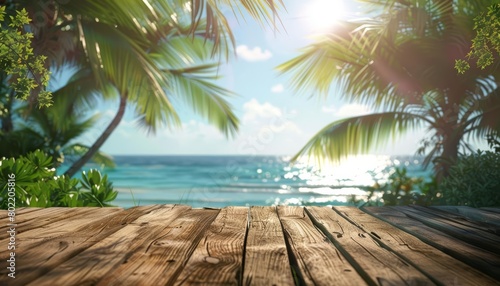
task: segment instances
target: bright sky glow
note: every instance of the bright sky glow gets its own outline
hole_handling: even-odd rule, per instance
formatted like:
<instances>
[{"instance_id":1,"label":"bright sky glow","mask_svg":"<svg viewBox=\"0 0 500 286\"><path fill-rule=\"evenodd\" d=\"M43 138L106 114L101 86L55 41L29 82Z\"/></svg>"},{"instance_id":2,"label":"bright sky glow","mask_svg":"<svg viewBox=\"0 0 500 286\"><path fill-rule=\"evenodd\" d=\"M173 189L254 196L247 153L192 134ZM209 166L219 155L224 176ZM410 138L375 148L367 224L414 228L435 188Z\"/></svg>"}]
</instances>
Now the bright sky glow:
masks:
<instances>
[{"instance_id":1,"label":"bright sky glow","mask_svg":"<svg viewBox=\"0 0 500 286\"><path fill-rule=\"evenodd\" d=\"M315 32L322 32L334 26L337 21L345 17L345 9L342 0L316 0L312 1L308 1L306 5L307 5L306 12L306 18L308 23Z\"/></svg>"}]
</instances>

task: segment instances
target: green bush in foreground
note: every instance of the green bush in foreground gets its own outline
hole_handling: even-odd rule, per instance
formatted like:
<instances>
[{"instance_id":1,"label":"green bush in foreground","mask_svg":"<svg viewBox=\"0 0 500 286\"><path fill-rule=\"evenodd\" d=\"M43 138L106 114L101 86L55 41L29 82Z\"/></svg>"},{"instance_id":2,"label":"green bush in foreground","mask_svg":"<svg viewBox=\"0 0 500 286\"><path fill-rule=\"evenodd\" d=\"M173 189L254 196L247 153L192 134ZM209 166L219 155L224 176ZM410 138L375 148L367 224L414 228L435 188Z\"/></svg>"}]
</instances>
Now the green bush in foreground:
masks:
<instances>
[{"instance_id":1,"label":"green bush in foreground","mask_svg":"<svg viewBox=\"0 0 500 286\"><path fill-rule=\"evenodd\" d=\"M449 176L445 178L441 186L442 192L447 204L452 205L464 205L474 207L500 206L500 152L480 151L470 155L460 157L456 165L451 167Z\"/></svg>"},{"instance_id":2,"label":"green bush in foreground","mask_svg":"<svg viewBox=\"0 0 500 286\"><path fill-rule=\"evenodd\" d=\"M402 167L403 168L395 168L393 173L389 177L387 182L381 184L377 183L372 187L368 188L369 193L366 200L354 198L356 197L351 198L351 202L358 205L380 206L383 205L387 206L416 204L417 205L434 205L443 203L442 195L439 191L437 182L434 176L430 181L425 181L424 178L409 177L406 168Z\"/></svg>"},{"instance_id":3,"label":"green bush in foreground","mask_svg":"<svg viewBox=\"0 0 500 286\"><path fill-rule=\"evenodd\" d=\"M51 168L52 158L39 150L17 158L11 158L7 159L3 158L0 162L0 209L8 209L9 203L13 203L12 194L9 189L15 188L15 207L81 207L85 206L90 207L94 206L99 207L112 206L108 203L112 201L117 197L117 192L113 190L112 183L108 181L107 175L102 176L98 170L91 170L87 173L82 171L82 179L73 179L66 176L57 176L55 168Z\"/></svg>"}]
</instances>

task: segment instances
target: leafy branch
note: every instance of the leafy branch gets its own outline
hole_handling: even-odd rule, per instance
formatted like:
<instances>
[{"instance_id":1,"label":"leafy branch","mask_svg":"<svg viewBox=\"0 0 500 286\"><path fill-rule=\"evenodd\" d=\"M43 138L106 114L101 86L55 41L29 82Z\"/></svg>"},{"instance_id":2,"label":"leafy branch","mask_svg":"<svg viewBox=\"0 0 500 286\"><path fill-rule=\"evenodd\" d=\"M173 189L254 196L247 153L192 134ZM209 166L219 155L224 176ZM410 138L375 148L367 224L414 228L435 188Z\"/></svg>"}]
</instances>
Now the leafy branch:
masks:
<instances>
[{"instance_id":1,"label":"leafy branch","mask_svg":"<svg viewBox=\"0 0 500 286\"><path fill-rule=\"evenodd\" d=\"M472 41L472 46L470 52L466 55L466 59L458 59L455 63L455 67L459 73L464 74L470 67L470 61L475 58L477 66L483 69L493 64L495 59L494 52L500 53L500 4L490 5L487 14L483 13L474 19L475 22L474 29L477 33L475 38Z\"/></svg>"},{"instance_id":2,"label":"leafy branch","mask_svg":"<svg viewBox=\"0 0 500 286\"><path fill-rule=\"evenodd\" d=\"M38 88L41 89L36 96L40 107L49 107L52 103L52 93L46 90L50 77L50 73L45 66L46 57L42 55L36 56L33 52L31 45L32 33L22 33L24 26L30 24L30 19L26 10L16 11L16 16L10 16L10 22L7 29L2 25L0 33L0 69L4 71L7 75L11 77L11 86L16 92L16 98L23 100L28 100L32 91ZM4 24L5 18L5 7L0 7L0 23Z\"/></svg>"}]
</instances>

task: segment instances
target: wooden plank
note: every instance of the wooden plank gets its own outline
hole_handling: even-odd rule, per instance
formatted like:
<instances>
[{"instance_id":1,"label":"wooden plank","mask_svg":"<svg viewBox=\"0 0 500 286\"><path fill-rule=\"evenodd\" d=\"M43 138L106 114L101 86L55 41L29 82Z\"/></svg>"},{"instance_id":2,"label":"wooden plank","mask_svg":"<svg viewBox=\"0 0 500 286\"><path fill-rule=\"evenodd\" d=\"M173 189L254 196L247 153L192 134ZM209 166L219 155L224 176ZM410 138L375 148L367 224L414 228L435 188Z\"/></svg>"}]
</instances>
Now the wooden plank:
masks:
<instances>
[{"instance_id":1,"label":"wooden plank","mask_svg":"<svg viewBox=\"0 0 500 286\"><path fill-rule=\"evenodd\" d=\"M141 247L145 240L156 235L162 230L181 213L190 209L188 206L161 205L151 209L146 206L136 208L139 215L134 215L134 219L122 225L119 221L112 221L111 227L115 228L115 231L99 237L99 240L92 237L93 243L81 250L77 256L74 255L65 259L56 267L51 267L49 272L38 279L33 281L32 285L50 285L54 283L62 285L73 285L77 284L94 285L108 273L112 269L117 267L124 262L137 250ZM71 239L76 239L72 237L66 237L66 240ZM142 213L142 209L148 210ZM84 242L78 241L80 245ZM150 239L147 243L151 243Z\"/></svg>"},{"instance_id":2,"label":"wooden plank","mask_svg":"<svg viewBox=\"0 0 500 286\"><path fill-rule=\"evenodd\" d=\"M250 208L250 220L245 249L245 255L243 277L243 285L293 285L294 281L286 246L283 232L275 207L257 207L255 206Z\"/></svg>"},{"instance_id":3,"label":"wooden plank","mask_svg":"<svg viewBox=\"0 0 500 286\"><path fill-rule=\"evenodd\" d=\"M482 210L495 213L500 214L500 208L488 208L484 207L486 208L480 208L478 209Z\"/></svg>"},{"instance_id":4,"label":"wooden plank","mask_svg":"<svg viewBox=\"0 0 500 286\"><path fill-rule=\"evenodd\" d=\"M500 237L492 233L488 232L460 223L422 211L413 207L405 207L399 206L394 208L404 213L411 218L419 221L424 224L471 244L500 255Z\"/></svg>"},{"instance_id":5,"label":"wooden plank","mask_svg":"<svg viewBox=\"0 0 500 286\"><path fill-rule=\"evenodd\" d=\"M158 205L152 205L139 208L132 208L106 216L100 216L99 212L95 212L95 216L93 221L87 224L81 225L73 232L60 236L42 240L28 248L24 248L16 254L18 265L16 268L20 275L15 279L16 285L25 285L55 268L72 257L76 256L89 247L137 219L138 217L161 207ZM0 286L5 280L6 274L4 269L0 269ZM71 218L67 222L67 226L71 226Z\"/></svg>"},{"instance_id":6,"label":"wooden plank","mask_svg":"<svg viewBox=\"0 0 500 286\"><path fill-rule=\"evenodd\" d=\"M19 249L27 250L34 246L37 246L41 241L60 236L65 236L81 227L82 225L91 224L103 217L108 216L121 211L121 209L113 208L106 209L88 208L69 209L59 208L61 214L57 214L56 210L45 209L38 212L41 215L38 220L33 219L19 224L16 228L16 248ZM0 257L7 256L10 251L6 249L0 249ZM7 238L0 240L0 244L7 243L9 238ZM35 227L41 225L39 229ZM66 212L70 210L70 214ZM26 231L25 229L30 229Z\"/></svg>"},{"instance_id":7,"label":"wooden plank","mask_svg":"<svg viewBox=\"0 0 500 286\"><path fill-rule=\"evenodd\" d=\"M33 208L23 207L21 208L16 208L15 210L16 218L21 215L36 211L44 209L45 208ZM3 209L1 210L0 211L0 226L4 226L3 225L8 223L9 222L8 211Z\"/></svg>"},{"instance_id":8,"label":"wooden plank","mask_svg":"<svg viewBox=\"0 0 500 286\"><path fill-rule=\"evenodd\" d=\"M363 207L364 211L385 221L402 230L418 238L424 242L465 263L497 279L500 279L500 257L493 253L465 242L426 225L416 220L410 218L405 214L391 207Z\"/></svg>"},{"instance_id":9,"label":"wooden plank","mask_svg":"<svg viewBox=\"0 0 500 286\"><path fill-rule=\"evenodd\" d=\"M426 212L439 217L445 218L459 224L465 225L465 226L478 229L498 235L500 232L500 221L498 222L498 226L495 226L495 222L490 220L491 224L484 220L486 218L483 216L474 218L460 213L451 212L439 207L430 207L414 206L410 207L415 208L421 211ZM481 220L475 220L479 218ZM486 213L488 212L482 211Z\"/></svg>"},{"instance_id":10,"label":"wooden plank","mask_svg":"<svg viewBox=\"0 0 500 286\"><path fill-rule=\"evenodd\" d=\"M36 223L42 224L45 222L55 221L64 219L74 214L75 208L40 208L35 210L26 212L18 213L16 211L15 222L19 231L25 231L31 229ZM5 232L8 227L6 222L1 224L0 225L0 239L5 239L6 237ZM85 208L76 208L79 209L87 209Z\"/></svg>"},{"instance_id":11,"label":"wooden plank","mask_svg":"<svg viewBox=\"0 0 500 286\"><path fill-rule=\"evenodd\" d=\"M494 220L498 222L500 219L500 208L475 208L467 206L432 206L431 209L437 209L460 215L466 217L474 218L475 221L481 221Z\"/></svg>"},{"instance_id":12,"label":"wooden plank","mask_svg":"<svg viewBox=\"0 0 500 286\"><path fill-rule=\"evenodd\" d=\"M16 213L21 214L30 212L44 209L45 208L37 207L21 207L16 209Z\"/></svg>"},{"instance_id":13,"label":"wooden plank","mask_svg":"<svg viewBox=\"0 0 500 286\"><path fill-rule=\"evenodd\" d=\"M492 212L500 214L500 208L484 207L483 207L479 209L484 210L489 212Z\"/></svg>"},{"instance_id":14,"label":"wooden plank","mask_svg":"<svg viewBox=\"0 0 500 286\"><path fill-rule=\"evenodd\" d=\"M16 216L19 215L25 214L36 211L44 209L45 208L37 208L27 207L23 207L21 208L16 208L15 210ZM7 217L8 211L6 210L2 210L4 209L0 210L0 223L1 225L6 224L8 220L8 215Z\"/></svg>"},{"instance_id":15,"label":"wooden plank","mask_svg":"<svg viewBox=\"0 0 500 286\"><path fill-rule=\"evenodd\" d=\"M32 244L36 240L40 240L47 236L54 236L73 231L84 223L90 223L94 220L98 219L103 216L123 211L121 208L48 208L36 212L32 212L21 216L21 222L18 223L17 228L17 237L22 240L28 237ZM4 239L3 233L0 238ZM73 221L70 223L67 221L69 220ZM32 215L37 214L36 217Z\"/></svg>"},{"instance_id":16,"label":"wooden plank","mask_svg":"<svg viewBox=\"0 0 500 286\"><path fill-rule=\"evenodd\" d=\"M293 260L297 262L298 266L298 274L301 284L310 285L366 285L364 279L357 273L355 268L351 265L341 252L326 238L324 234L317 230L307 215L302 207L278 207L278 214L287 238L286 241L290 248L289 256L293 256Z\"/></svg>"},{"instance_id":17,"label":"wooden plank","mask_svg":"<svg viewBox=\"0 0 500 286\"><path fill-rule=\"evenodd\" d=\"M194 250L203 236L205 231L216 217L220 210L216 209L193 209L183 213L160 232L154 235L149 235L144 241L140 248L134 250L128 258L122 263L116 267L108 267L109 271L97 285L142 285L146 286L153 285L173 285L175 282L183 267L189 259ZM108 261L104 264L108 266ZM83 280L88 280L87 276Z\"/></svg>"},{"instance_id":18,"label":"wooden plank","mask_svg":"<svg viewBox=\"0 0 500 286\"><path fill-rule=\"evenodd\" d=\"M389 249L382 246L377 239L374 238L357 225L347 220L341 215L332 209L328 208L312 207L306 207L307 210L312 219L318 227L328 233L329 238L333 240L339 249L343 249L343 251L357 270L367 281L371 285L399 285L407 283L411 285L433 285L435 284L417 269ZM353 207L340 208L340 211L348 210Z\"/></svg>"},{"instance_id":19,"label":"wooden plank","mask_svg":"<svg viewBox=\"0 0 500 286\"><path fill-rule=\"evenodd\" d=\"M41 241L60 236L65 236L80 228L83 225L95 223L95 221L107 216L123 211L123 209L117 208L76 208L71 210L65 209L58 209L61 213L59 214L46 210L38 212L41 216L36 220L30 220L29 222L21 223L16 229L16 245L22 249L28 249ZM0 256L4 254L5 249L0 249ZM8 238L0 241L0 243L4 243Z\"/></svg>"},{"instance_id":20,"label":"wooden plank","mask_svg":"<svg viewBox=\"0 0 500 286\"><path fill-rule=\"evenodd\" d=\"M469 221L476 223L484 223L495 226L495 230L500 228L500 213L491 212L484 209L478 209L470 207L464 206L435 206L431 208L436 210L444 211L458 215L464 218Z\"/></svg>"},{"instance_id":21,"label":"wooden plank","mask_svg":"<svg viewBox=\"0 0 500 286\"><path fill-rule=\"evenodd\" d=\"M460 261L425 243L413 236L356 208L346 207L334 207L343 216L363 230L365 234L370 236L377 243L382 247L389 249L394 253L403 258L407 263L411 264L424 273L438 284L445 285L494 285L498 283L495 280Z\"/></svg>"},{"instance_id":22,"label":"wooden plank","mask_svg":"<svg viewBox=\"0 0 500 286\"><path fill-rule=\"evenodd\" d=\"M243 259L245 236L248 223L249 208L245 207L226 207L221 210L217 217L207 230L206 232L176 281L174 285L189 285L193 284L202 285L239 285L242 275Z\"/></svg>"}]
</instances>

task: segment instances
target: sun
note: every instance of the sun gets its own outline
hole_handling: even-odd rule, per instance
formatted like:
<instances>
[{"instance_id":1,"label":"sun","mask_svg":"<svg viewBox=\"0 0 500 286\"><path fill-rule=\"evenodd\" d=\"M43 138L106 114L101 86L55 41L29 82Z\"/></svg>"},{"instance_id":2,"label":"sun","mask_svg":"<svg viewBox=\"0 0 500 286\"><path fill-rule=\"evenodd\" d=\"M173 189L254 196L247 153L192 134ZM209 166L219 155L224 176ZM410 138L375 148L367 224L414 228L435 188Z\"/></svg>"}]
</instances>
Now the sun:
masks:
<instances>
[{"instance_id":1,"label":"sun","mask_svg":"<svg viewBox=\"0 0 500 286\"><path fill-rule=\"evenodd\" d=\"M337 21L341 20L345 14L344 5L342 0L313 0L308 2L305 10L307 21L308 23L315 32L323 32L328 29L335 25Z\"/></svg>"}]
</instances>

